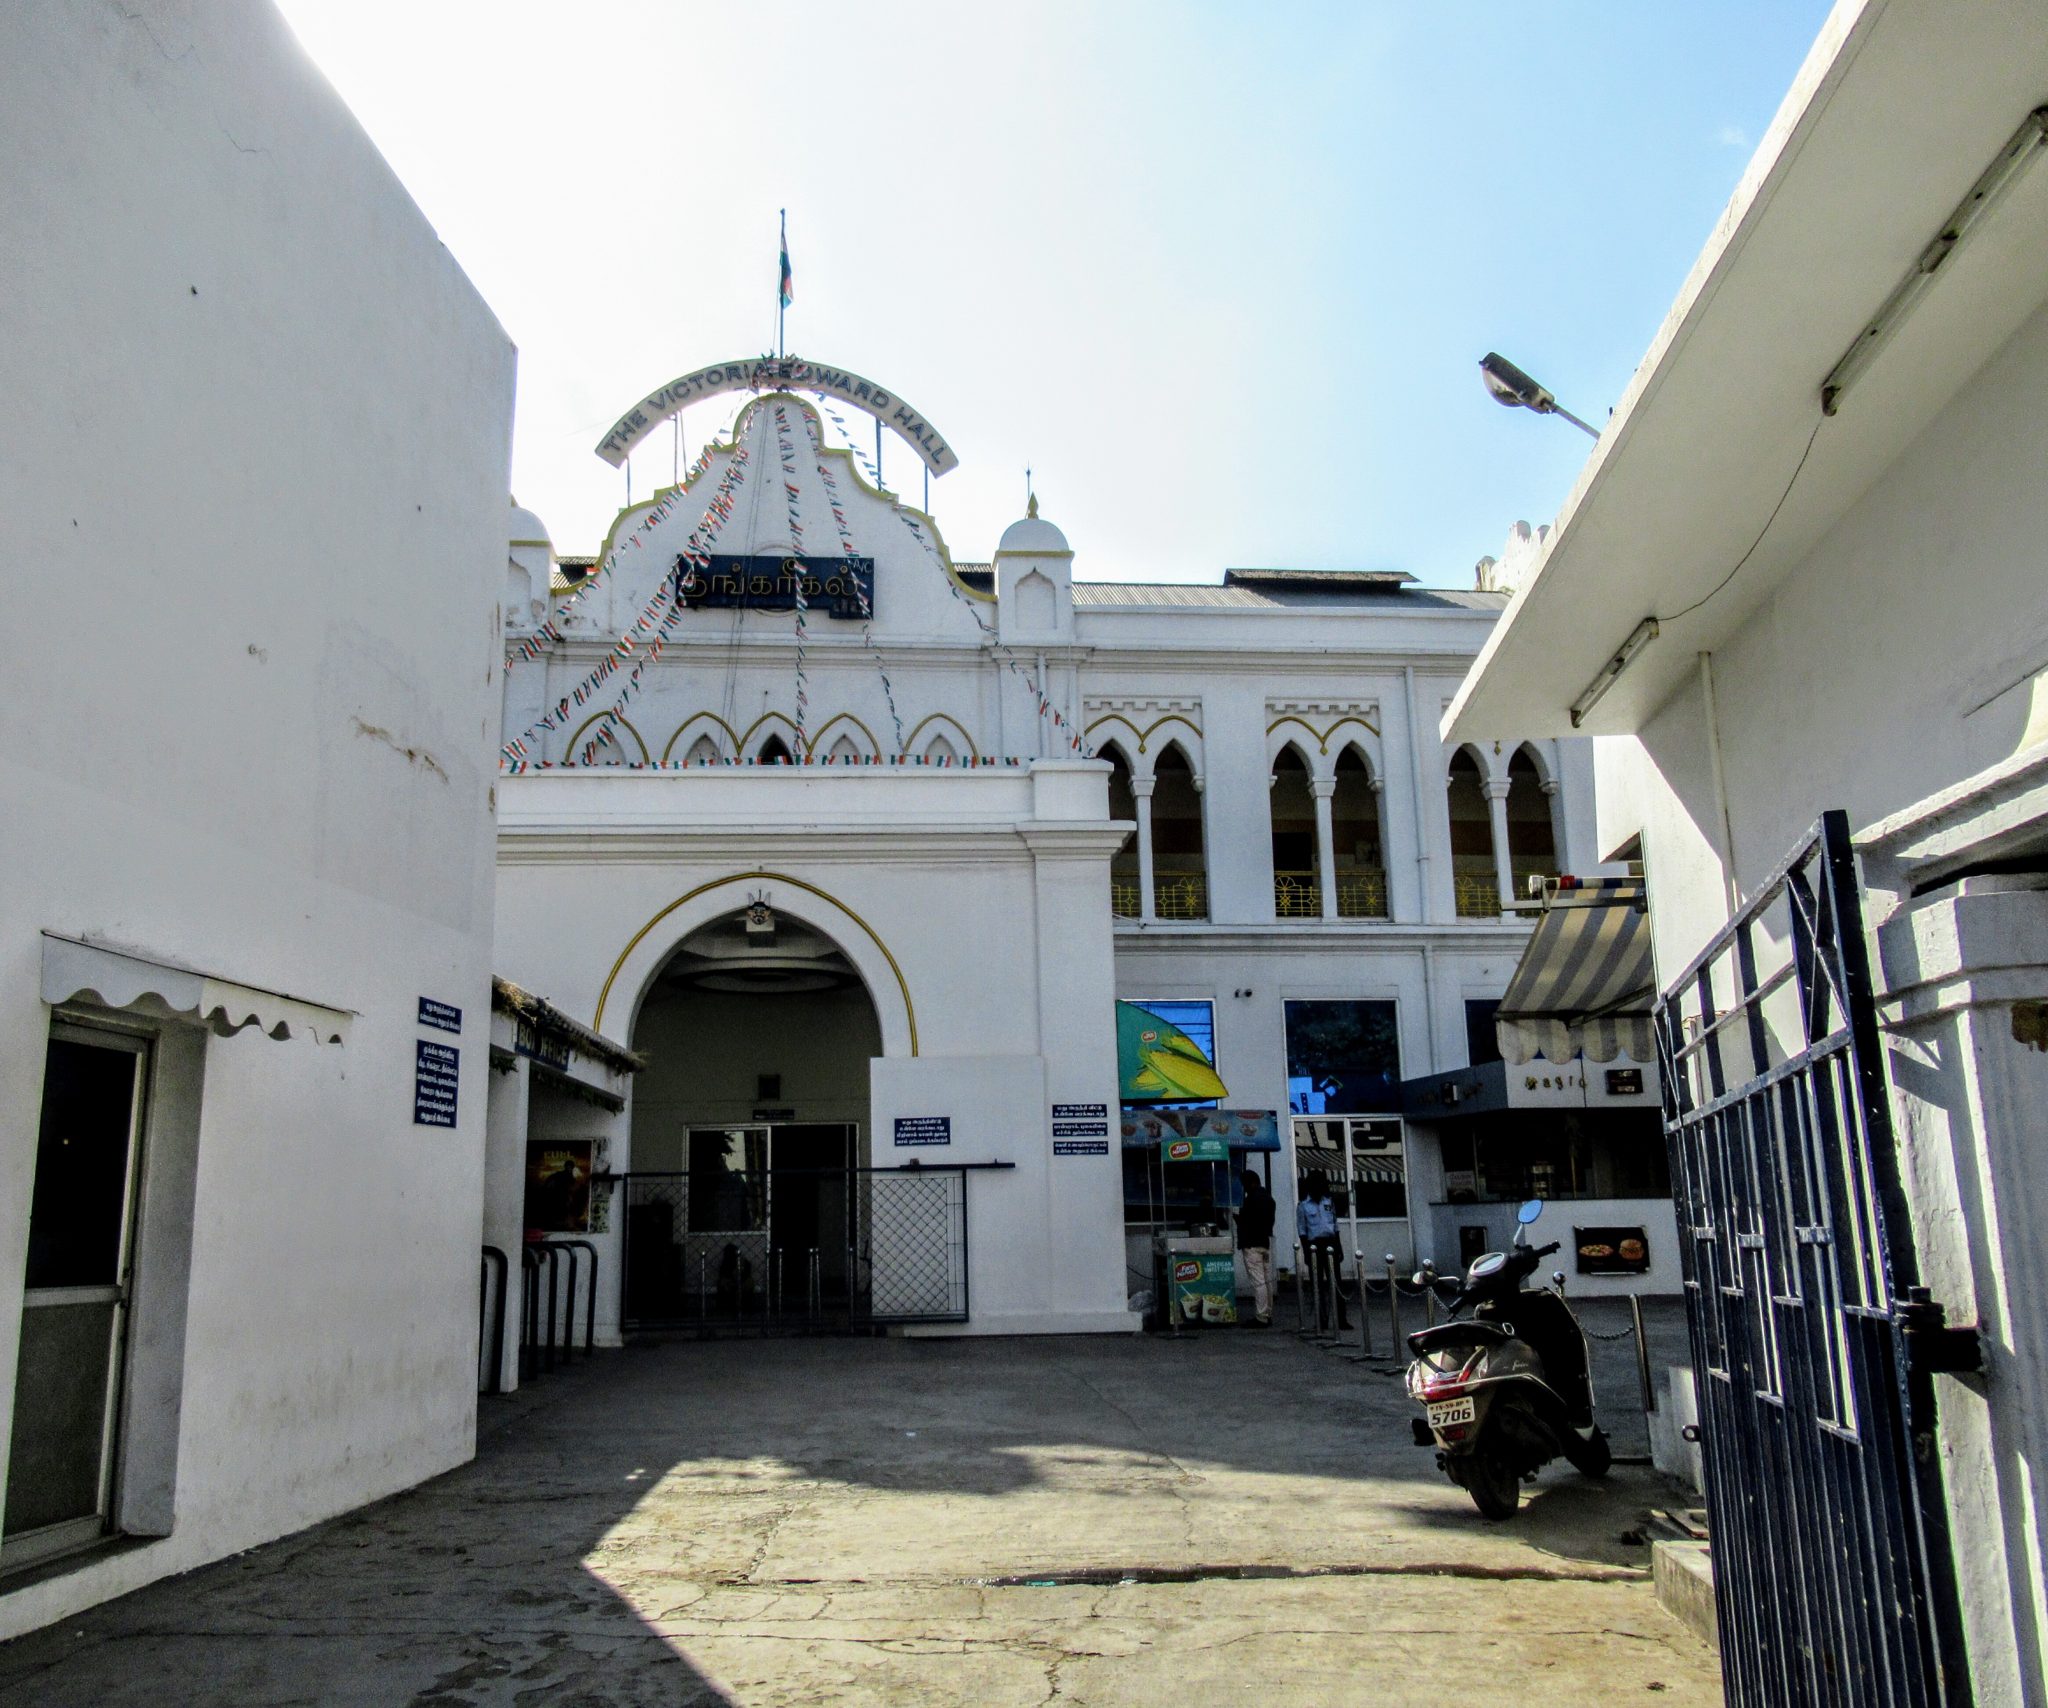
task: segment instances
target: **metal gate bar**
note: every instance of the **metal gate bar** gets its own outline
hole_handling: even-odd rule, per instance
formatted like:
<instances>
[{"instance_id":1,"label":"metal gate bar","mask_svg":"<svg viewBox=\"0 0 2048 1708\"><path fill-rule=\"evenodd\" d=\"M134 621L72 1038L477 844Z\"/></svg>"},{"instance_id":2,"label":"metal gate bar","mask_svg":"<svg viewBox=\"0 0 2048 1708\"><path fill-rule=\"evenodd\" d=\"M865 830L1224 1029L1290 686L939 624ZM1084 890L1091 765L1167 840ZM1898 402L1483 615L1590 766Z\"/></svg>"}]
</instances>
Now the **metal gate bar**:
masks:
<instances>
[{"instance_id":1,"label":"metal gate bar","mask_svg":"<svg viewBox=\"0 0 2048 1708\"><path fill-rule=\"evenodd\" d=\"M1882 1708L1968 1704L1970 1691L1934 1433L1934 1372L1975 1367L1975 1332L1948 1328L1922 1286L1894 1141L1847 818L1832 811L1663 995L1655 1016L1695 1366L1727 1701L1744 1708ZM1760 977L1759 947L1779 952L1783 962Z\"/></svg>"}]
</instances>

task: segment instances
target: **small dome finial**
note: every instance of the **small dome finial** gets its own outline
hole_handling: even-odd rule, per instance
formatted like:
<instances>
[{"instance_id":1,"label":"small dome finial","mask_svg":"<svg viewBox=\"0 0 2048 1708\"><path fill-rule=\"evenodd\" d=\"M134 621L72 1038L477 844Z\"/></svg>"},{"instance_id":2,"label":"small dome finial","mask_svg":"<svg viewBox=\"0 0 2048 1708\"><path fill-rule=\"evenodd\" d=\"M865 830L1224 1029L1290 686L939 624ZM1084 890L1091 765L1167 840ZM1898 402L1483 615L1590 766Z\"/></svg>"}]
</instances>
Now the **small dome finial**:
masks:
<instances>
[{"instance_id":1,"label":"small dome finial","mask_svg":"<svg viewBox=\"0 0 2048 1708\"><path fill-rule=\"evenodd\" d=\"M1038 503L1034 492L1027 494L1027 518L1035 520L1038 516Z\"/></svg>"}]
</instances>

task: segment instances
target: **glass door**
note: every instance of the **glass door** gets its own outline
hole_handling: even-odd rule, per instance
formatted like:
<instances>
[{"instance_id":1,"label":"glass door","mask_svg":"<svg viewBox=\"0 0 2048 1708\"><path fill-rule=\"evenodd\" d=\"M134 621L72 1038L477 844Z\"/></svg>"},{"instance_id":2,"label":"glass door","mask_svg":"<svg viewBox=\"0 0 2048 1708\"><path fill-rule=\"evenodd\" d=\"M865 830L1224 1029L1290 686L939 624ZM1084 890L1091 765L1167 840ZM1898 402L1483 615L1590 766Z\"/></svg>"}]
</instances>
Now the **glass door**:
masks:
<instances>
[{"instance_id":1,"label":"glass door","mask_svg":"<svg viewBox=\"0 0 2048 1708\"><path fill-rule=\"evenodd\" d=\"M49 1040L33 1190L0 1559L9 1568L89 1544L111 1528L125 1328L131 1296L134 1216L148 1056L147 1041L123 1034L58 1023Z\"/></svg>"}]
</instances>

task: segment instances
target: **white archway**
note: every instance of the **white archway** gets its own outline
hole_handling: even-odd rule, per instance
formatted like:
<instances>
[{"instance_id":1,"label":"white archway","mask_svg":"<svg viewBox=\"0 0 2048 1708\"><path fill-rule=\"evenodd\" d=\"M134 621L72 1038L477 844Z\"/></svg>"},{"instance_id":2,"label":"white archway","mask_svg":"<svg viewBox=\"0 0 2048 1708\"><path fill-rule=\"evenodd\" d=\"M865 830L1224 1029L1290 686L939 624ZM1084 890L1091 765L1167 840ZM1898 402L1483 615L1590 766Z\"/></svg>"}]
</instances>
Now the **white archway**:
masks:
<instances>
[{"instance_id":1,"label":"white archway","mask_svg":"<svg viewBox=\"0 0 2048 1708\"><path fill-rule=\"evenodd\" d=\"M817 885L785 873L756 869L710 880L684 893L643 924L620 953L599 995L592 1027L603 1031L608 1013L616 1017L617 1035L630 1036L651 983L686 937L763 893L771 907L805 923L832 940L848 958L864 982L879 1020L884 1057L918 1055L915 1003L900 965L882 938L857 912Z\"/></svg>"}]
</instances>

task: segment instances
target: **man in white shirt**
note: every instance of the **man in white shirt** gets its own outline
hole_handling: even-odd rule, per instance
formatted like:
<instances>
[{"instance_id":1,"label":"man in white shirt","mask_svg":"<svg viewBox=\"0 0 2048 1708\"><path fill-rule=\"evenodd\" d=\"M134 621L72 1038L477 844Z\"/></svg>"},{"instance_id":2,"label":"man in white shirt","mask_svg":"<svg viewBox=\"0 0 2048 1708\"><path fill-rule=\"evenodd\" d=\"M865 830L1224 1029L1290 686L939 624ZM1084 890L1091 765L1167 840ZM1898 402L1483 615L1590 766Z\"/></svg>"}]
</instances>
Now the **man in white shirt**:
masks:
<instances>
[{"instance_id":1,"label":"man in white shirt","mask_svg":"<svg viewBox=\"0 0 2048 1708\"><path fill-rule=\"evenodd\" d=\"M1337 1211L1324 1172L1312 1169L1303 1180L1302 1194L1297 1206L1297 1227L1307 1263L1320 1266L1315 1285L1319 1303L1319 1327L1326 1327L1333 1299L1339 1332L1350 1329L1342 1281L1344 1257L1337 1227Z\"/></svg>"}]
</instances>

